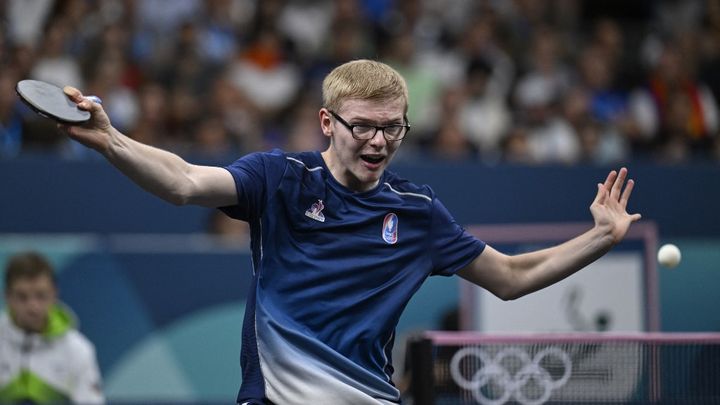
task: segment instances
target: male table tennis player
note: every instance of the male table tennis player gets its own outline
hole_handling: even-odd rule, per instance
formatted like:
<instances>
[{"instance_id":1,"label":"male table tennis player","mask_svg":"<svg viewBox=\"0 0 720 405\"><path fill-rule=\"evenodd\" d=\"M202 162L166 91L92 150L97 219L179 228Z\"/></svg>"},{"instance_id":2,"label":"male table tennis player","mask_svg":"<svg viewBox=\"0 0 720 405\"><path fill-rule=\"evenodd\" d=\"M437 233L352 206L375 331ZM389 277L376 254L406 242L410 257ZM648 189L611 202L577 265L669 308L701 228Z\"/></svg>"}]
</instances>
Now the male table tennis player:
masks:
<instances>
[{"instance_id":1,"label":"male table tennis player","mask_svg":"<svg viewBox=\"0 0 720 405\"><path fill-rule=\"evenodd\" d=\"M386 169L411 127L407 119L408 95L405 80L388 65L368 60L356 60L337 67L324 79L319 121L323 134L329 138L329 147L323 152L288 153L277 151L250 154L225 167L196 166L173 154L134 141L114 129L101 106L83 99L79 90L67 86L66 93L82 108L92 112L91 121L83 126L63 127L70 137L101 153L115 166L144 189L172 203L218 207L231 217L249 222L252 236L253 280L243 324L242 383L237 399L239 404L399 404L400 396L392 381L391 352L396 324L408 300L429 275L459 275L505 300L518 298L565 278L602 256L623 238L632 223L641 217L625 210L634 185L624 169L610 172L604 182L597 185L597 194L590 208L595 225L583 234L557 246L515 256L504 255L462 230L429 186L417 186Z\"/></svg>"}]
</instances>

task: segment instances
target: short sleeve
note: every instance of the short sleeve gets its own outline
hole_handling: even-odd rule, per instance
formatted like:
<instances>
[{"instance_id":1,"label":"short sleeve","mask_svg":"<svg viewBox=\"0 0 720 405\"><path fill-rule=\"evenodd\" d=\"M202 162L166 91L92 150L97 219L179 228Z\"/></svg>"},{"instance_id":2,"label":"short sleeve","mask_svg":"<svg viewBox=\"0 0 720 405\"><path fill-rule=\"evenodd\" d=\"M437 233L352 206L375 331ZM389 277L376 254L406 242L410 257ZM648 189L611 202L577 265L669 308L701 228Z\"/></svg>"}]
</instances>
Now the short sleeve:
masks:
<instances>
[{"instance_id":1,"label":"short sleeve","mask_svg":"<svg viewBox=\"0 0 720 405\"><path fill-rule=\"evenodd\" d=\"M233 218L246 221L261 216L267 200L268 190L272 190L278 183L284 170L286 160L282 152L278 151L267 153L252 153L241 158L224 168L230 172L235 181L238 199L238 204L220 208L225 214Z\"/></svg>"},{"instance_id":2,"label":"short sleeve","mask_svg":"<svg viewBox=\"0 0 720 405\"><path fill-rule=\"evenodd\" d=\"M447 209L438 199L434 198L432 202L432 213L431 242L433 269L432 274L448 276L453 275L481 254L485 247L486 243L471 235L455 221Z\"/></svg>"}]
</instances>

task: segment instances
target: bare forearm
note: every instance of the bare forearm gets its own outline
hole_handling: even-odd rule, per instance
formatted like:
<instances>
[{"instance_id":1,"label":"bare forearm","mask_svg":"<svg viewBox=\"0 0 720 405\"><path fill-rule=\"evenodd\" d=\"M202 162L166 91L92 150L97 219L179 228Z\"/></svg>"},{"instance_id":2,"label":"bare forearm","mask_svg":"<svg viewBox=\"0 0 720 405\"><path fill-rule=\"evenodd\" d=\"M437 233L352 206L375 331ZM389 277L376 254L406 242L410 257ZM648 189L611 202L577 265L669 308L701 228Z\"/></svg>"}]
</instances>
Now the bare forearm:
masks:
<instances>
[{"instance_id":1,"label":"bare forearm","mask_svg":"<svg viewBox=\"0 0 720 405\"><path fill-rule=\"evenodd\" d=\"M623 239L631 224L641 218L640 214L628 214L626 207L634 185L634 180L625 181L627 177L627 169L623 168L618 172L611 170L604 183L598 183L598 192L590 208L595 224L593 228L579 236L559 245L546 249L514 256L505 255L488 246L471 264L458 271L458 275L486 289L502 299L514 299L546 287L571 275L599 258L610 250L612 246Z\"/></svg>"},{"instance_id":2,"label":"bare forearm","mask_svg":"<svg viewBox=\"0 0 720 405\"><path fill-rule=\"evenodd\" d=\"M94 103L83 97L81 91L67 85L63 90L67 96L81 108L91 112L91 119L85 125L79 126L60 125L59 128L64 131L73 139L90 148L96 150L124 174L145 190L165 200L175 204L195 204L210 207L233 205L238 201L234 180L228 171L219 167L193 165L174 154L133 140L113 128L107 115L100 104Z\"/></svg>"},{"instance_id":3,"label":"bare forearm","mask_svg":"<svg viewBox=\"0 0 720 405\"><path fill-rule=\"evenodd\" d=\"M509 272L514 281L515 286L509 298L517 298L546 287L559 281L573 274L596 260L608 252L615 243L609 227L600 227L596 226L579 236L561 244L550 248L511 257L509 261Z\"/></svg>"},{"instance_id":4,"label":"bare forearm","mask_svg":"<svg viewBox=\"0 0 720 405\"><path fill-rule=\"evenodd\" d=\"M107 159L111 163L134 182L147 191L173 204L184 204L188 202L189 190L191 182L188 175L191 165L177 155L136 141L124 135L112 128L110 142L105 150L100 151Z\"/></svg>"}]
</instances>

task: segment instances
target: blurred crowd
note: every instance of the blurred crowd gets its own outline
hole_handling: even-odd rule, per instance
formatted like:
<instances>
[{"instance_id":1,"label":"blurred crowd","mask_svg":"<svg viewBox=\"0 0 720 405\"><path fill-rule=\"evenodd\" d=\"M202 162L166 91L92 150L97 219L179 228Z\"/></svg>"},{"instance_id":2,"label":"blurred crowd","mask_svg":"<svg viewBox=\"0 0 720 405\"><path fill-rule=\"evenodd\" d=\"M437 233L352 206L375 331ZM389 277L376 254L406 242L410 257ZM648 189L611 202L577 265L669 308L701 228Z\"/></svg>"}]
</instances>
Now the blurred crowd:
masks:
<instances>
[{"instance_id":1,"label":"blurred crowd","mask_svg":"<svg viewBox=\"0 0 720 405\"><path fill-rule=\"evenodd\" d=\"M458 159L529 164L603 164L645 159L674 163L695 160L720 160L719 120L720 74L720 0L172 0L0 0L0 158L10 159L28 151L48 151L74 159L95 156L57 132L53 123L34 114L17 99L13 88L18 80L29 78L78 87L86 94L99 95L115 127L134 139L201 159L235 158L244 153L278 147L290 151L324 148L326 140L320 133L317 112L321 104L321 81L334 66L352 59L369 58L384 61L401 72L409 84L411 130L400 151L399 159Z\"/></svg>"}]
</instances>

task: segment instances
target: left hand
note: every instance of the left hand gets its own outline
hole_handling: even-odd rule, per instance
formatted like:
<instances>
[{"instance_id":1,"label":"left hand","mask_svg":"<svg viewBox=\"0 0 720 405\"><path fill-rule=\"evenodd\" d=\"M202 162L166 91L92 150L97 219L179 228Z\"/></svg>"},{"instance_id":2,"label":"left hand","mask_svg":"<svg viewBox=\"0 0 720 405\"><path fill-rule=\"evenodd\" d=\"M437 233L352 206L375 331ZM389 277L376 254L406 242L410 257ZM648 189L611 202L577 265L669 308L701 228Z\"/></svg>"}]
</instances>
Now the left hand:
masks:
<instances>
[{"instance_id":1,"label":"left hand","mask_svg":"<svg viewBox=\"0 0 720 405\"><path fill-rule=\"evenodd\" d=\"M599 183L597 194L590 208L596 227L603 228L607 227L613 239L614 245L623 239L632 223L639 220L642 216L638 213L632 214L628 214L627 209L627 204L634 187L634 181L631 179L625 182L628 172L626 168L621 168L619 172L611 171L608 175L604 183Z\"/></svg>"}]
</instances>

